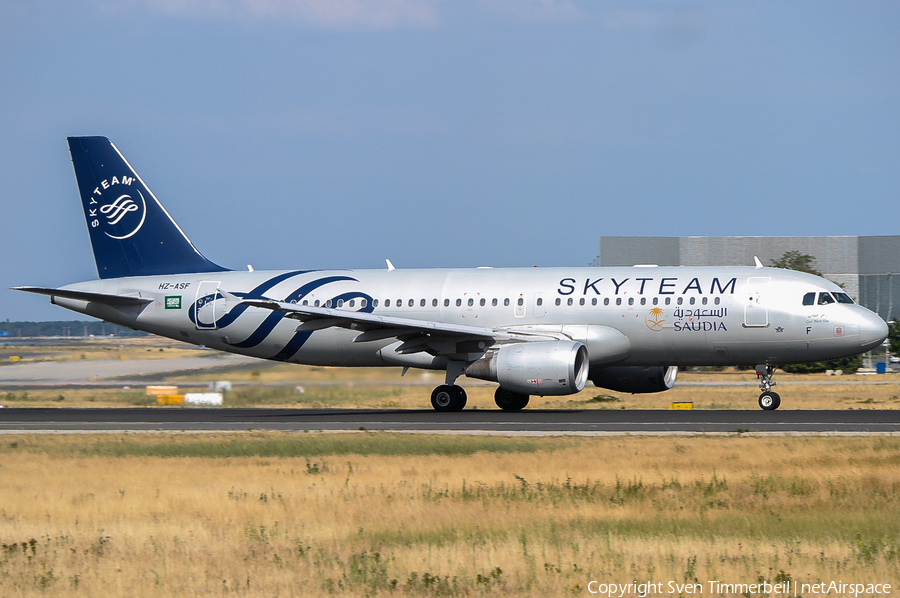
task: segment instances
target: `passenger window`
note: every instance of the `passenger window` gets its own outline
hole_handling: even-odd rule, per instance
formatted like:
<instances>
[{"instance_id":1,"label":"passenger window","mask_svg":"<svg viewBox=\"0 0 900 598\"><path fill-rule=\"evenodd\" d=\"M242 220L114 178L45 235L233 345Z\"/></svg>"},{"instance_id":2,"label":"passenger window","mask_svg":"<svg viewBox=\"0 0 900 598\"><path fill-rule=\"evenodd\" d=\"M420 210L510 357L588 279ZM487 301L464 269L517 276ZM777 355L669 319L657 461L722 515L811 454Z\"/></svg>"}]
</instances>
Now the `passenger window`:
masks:
<instances>
[{"instance_id":1,"label":"passenger window","mask_svg":"<svg viewBox=\"0 0 900 598\"><path fill-rule=\"evenodd\" d=\"M426 305L426 301L424 298L420 300L420 307L425 307Z\"/></svg>"},{"instance_id":2,"label":"passenger window","mask_svg":"<svg viewBox=\"0 0 900 598\"><path fill-rule=\"evenodd\" d=\"M355 307L355 300L350 300L349 303L349 307L351 307L351 308Z\"/></svg>"},{"instance_id":3,"label":"passenger window","mask_svg":"<svg viewBox=\"0 0 900 598\"><path fill-rule=\"evenodd\" d=\"M717 296L714 300L715 305L719 305L720 303L720 298L718 297Z\"/></svg>"},{"instance_id":4,"label":"passenger window","mask_svg":"<svg viewBox=\"0 0 900 598\"><path fill-rule=\"evenodd\" d=\"M320 306L320 302L319 300L315 300L314 305L314 307L318 307Z\"/></svg>"},{"instance_id":5,"label":"passenger window","mask_svg":"<svg viewBox=\"0 0 900 598\"><path fill-rule=\"evenodd\" d=\"M573 304L573 300L572 298L568 298L567 303L568 306L572 306Z\"/></svg>"},{"instance_id":6,"label":"passenger window","mask_svg":"<svg viewBox=\"0 0 900 598\"><path fill-rule=\"evenodd\" d=\"M339 308L343 307L343 300L339 299L338 301L337 299L337 307Z\"/></svg>"},{"instance_id":7,"label":"passenger window","mask_svg":"<svg viewBox=\"0 0 900 598\"><path fill-rule=\"evenodd\" d=\"M542 298L538 298L536 301L536 305L538 306L542 306L543 302L543 300Z\"/></svg>"},{"instance_id":8,"label":"passenger window","mask_svg":"<svg viewBox=\"0 0 900 598\"><path fill-rule=\"evenodd\" d=\"M403 300L396 300L395 305L397 308L402 307L403 303Z\"/></svg>"},{"instance_id":9,"label":"passenger window","mask_svg":"<svg viewBox=\"0 0 900 598\"><path fill-rule=\"evenodd\" d=\"M683 303L683 299L682 297L678 297L676 302L678 305L682 305Z\"/></svg>"},{"instance_id":10,"label":"passenger window","mask_svg":"<svg viewBox=\"0 0 900 598\"><path fill-rule=\"evenodd\" d=\"M582 306L586 305L585 304L585 299L583 298L582 297L579 301L579 305Z\"/></svg>"},{"instance_id":11,"label":"passenger window","mask_svg":"<svg viewBox=\"0 0 900 598\"><path fill-rule=\"evenodd\" d=\"M486 303L486 300L483 298L482 298L479 303L481 307L484 307Z\"/></svg>"},{"instance_id":12,"label":"passenger window","mask_svg":"<svg viewBox=\"0 0 900 598\"><path fill-rule=\"evenodd\" d=\"M505 298L507 299L504 299L504 306L508 306L510 305L510 301L509 298Z\"/></svg>"},{"instance_id":13,"label":"passenger window","mask_svg":"<svg viewBox=\"0 0 900 598\"><path fill-rule=\"evenodd\" d=\"M330 299L328 300L326 300L325 305L326 308L331 308L332 306L332 300Z\"/></svg>"},{"instance_id":14,"label":"passenger window","mask_svg":"<svg viewBox=\"0 0 900 598\"><path fill-rule=\"evenodd\" d=\"M524 304L524 299L520 297L517 301L517 305L519 306L523 306Z\"/></svg>"},{"instance_id":15,"label":"passenger window","mask_svg":"<svg viewBox=\"0 0 900 598\"><path fill-rule=\"evenodd\" d=\"M835 302L833 298L830 294L831 293L823 292L819 294L818 305L826 305L831 304Z\"/></svg>"},{"instance_id":16,"label":"passenger window","mask_svg":"<svg viewBox=\"0 0 900 598\"><path fill-rule=\"evenodd\" d=\"M653 306L654 305L658 305L658 301L659 301L658 297L654 297L652 301Z\"/></svg>"},{"instance_id":17,"label":"passenger window","mask_svg":"<svg viewBox=\"0 0 900 598\"><path fill-rule=\"evenodd\" d=\"M362 300L361 298L360 304L361 308L365 308L367 305L367 301L364 297ZM372 304L377 305L377 300Z\"/></svg>"},{"instance_id":18,"label":"passenger window","mask_svg":"<svg viewBox=\"0 0 900 598\"><path fill-rule=\"evenodd\" d=\"M432 301L432 305L433 307L437 307L438 305L438 301L435 297Z\"/></svg>"},{"instance_id":19,"label":"passenger window","mask_svg":"<svg viewBox=\"0 0 900 598\"><path fill-rule=\"evenodd\" d=\"M836 299L838 303L847 304L853 304L853 301L851 297L845 293L832 293Z\"/></svg>"},{"instance_id":20,"label":"passenger window","mask_svg":"<svg viewBox=\"0 0 900 598\"><path fill-rule=\"evenodd\" d=\"M670 305L671 303L671 299L670 297L666 297L665 300L665 305Z\"/></svg>"},{"instance_id":21,"label":"passenger window","mask_svg":"<svg viewBox=\"0 0 900 598\"><path fill-rule=\"evenodd\" d=\"M444 307L449 307L450 305L450 300L448 299L444 299Z\"/></svg>"},{"instance_id":22,"label":"passenger window","mask_svg":"<svg viewBox=\"0 0 900 598\"><path fill-rule=\"evenodd\" d=\"M474 304L474 300L473 298L469 298L467 303L469 307L473 306Z\"/></svg>"},{"instance_id":23,"label":"passenger window","mask_svg":"<svg viewBox=\"0 0 900 598\"><path fill-rule=\"evenodd\" d=\"M456 306L459 307L462 305L462 301L459 297L456 301Z\"/></svg>"},{"instance_id":24,"label":"passenger window","mask_svg":"<svg viewBox=\"0 0 900 598\"><path fill-rule=\"evenodd\" d=\"M616 301L616 305L618 306L622 304L622 300L621 298L617 298Z\"/></svg>"},{"instance_id":25,"label":"passenger window","mask_svg":"<svg viewBox=\"0 0 900 598\"><path fill-rule=\"evenodd\" d=\"M493 298L492 301L492 306L496 307L498 305L498 301L497 298Z\"/></svg>"},{"instance_id":26,"label":"passenger window","mask_svg":"<svg viewBox=\"0 0 900 598\"><path fill-rule=\"evenodd\" d=\"M560 306L561 304L561 300L560 298L556 298L555 303L556 306Z\"/></svg>"},{"instance_id":27,"label":"passenger window","mask_svg":"<svg viewBox=\"0 0 900 598\"><path fill-rule=\"evenodd\" d=\"M608 306L610 301L608 297L606 298L604 298L604 305L607 306Z\"/></svg>"},{"instance_id":28,"label":"passenger window","mask_svg":"<svg viewBox=\"0 0 900 598\"><path fill-rule=\"evenodd\" d=\"M414 307L415 303L414 299L410 299L408 302L408 306L410 307Z\"/></svg>"},{"instance_id":29,"label":"passenger window","mask_svg":"<svg viewBox=\"0 0 900 598\"><path fill-rule=\"evenodd\" d=\"M633 305L634 303L634 298L629 298L628 301L628 305Z\"/></svg>"},{"instance_id":30,"label":"passenger window","mask_svg":"<svg viewBox=\"0 0 900 598\"><path fill-rule=\"evenodd\" d=\"M384 304L386 308L391 306L391 301L390 299L386 299Z\"/></svg>"},{"instance_id":31,"label":"passenger window","mask_svg":"<svg viewBox=\"0 0 900 598\"><path fill-rule=\"evenodd\" d=\"M640 300L640 304L642 305L646 305L646 298L642 297Z\"/></svg>"},{"instance_id":32,"label":"passenger window","mask_svg":"<svg viewBox=\"0 0 900 598\"><path fill-rule=\"evenodd\" d=\"M592 306L596 306L597 304L597 298L592 298L591 304Z\"/></svg>"},{"instance_id":33,"label":"passenger window","mask_svg":"<svg viewBox=\"0 0 900 598\"><path fill-rule=\"evenodd\" d=\"M701 302L702 302L703 305L707 305L708 300L707 297L703 297Z\"/></svg>"},{"instance_id":34,"label":"passenger window","mask_svg":"<svg viewBox=\"0 0 900 598\"><path fill-rule=\"evenodd\" d=\"M379 300L377 299L373 299L372 306L373 304L373 308L377 308L379 304Z\"/></svg>"}]
</instances>

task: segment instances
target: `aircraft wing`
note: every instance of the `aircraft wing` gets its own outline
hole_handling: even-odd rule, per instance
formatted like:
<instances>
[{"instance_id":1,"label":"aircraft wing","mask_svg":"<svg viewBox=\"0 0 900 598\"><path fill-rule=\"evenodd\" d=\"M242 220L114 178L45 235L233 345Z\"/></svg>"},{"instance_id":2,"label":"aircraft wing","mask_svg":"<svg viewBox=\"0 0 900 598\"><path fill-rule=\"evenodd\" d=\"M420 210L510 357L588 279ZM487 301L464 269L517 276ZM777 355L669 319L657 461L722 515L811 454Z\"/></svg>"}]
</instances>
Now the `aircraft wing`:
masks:
<instances>
[{"instance_id":1,"label":"aircraft wing","mask_svg":"<svg viewBox=\"0 0 900 598\"><path fill-rule=\"evenodd\" d=\"M130 305L142 305L150 303L155 299L134 296L130 295L120 295L82 291L28 286L22 286L20 287L13 287L10 289L45 295L52 297L59 297L82 301L102 303L104 304L125 306Z\"/></svg>"},{"instance_id":2,"label":"aircraft wing","mask_svg":"<svg viewBox=\"0 0 900 598\"><path fill-rule=\"evenodd\" d=\"M287 317L305 322L304 327L316 329L334 326L358 330L362 332L353 342L363 342L393 337L407 341L408 349L418 346L420 351L425 349L422 342L412 342L415 337L427 336L434 339L477 340L485 340L493 342L522 342L563 338L555 335L519 332L502 329L463 324L454 324L409 318L376 315L369 313L321 307L313 307L262 299L242 299L239 303L265 309L283 312Z\"/></svg>"}]
</instances>

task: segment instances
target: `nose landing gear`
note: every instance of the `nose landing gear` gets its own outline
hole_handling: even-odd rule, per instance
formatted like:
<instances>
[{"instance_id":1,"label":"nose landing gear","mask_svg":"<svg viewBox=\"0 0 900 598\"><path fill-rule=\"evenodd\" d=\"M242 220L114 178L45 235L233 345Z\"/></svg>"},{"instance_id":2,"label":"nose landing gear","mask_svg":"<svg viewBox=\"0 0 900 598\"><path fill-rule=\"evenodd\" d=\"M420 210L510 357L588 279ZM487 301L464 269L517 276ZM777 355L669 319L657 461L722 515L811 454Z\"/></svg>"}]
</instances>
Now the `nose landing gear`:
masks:
<instances>
[{"instance_id":1,"label":"nose landing gear","mask_svg":"<svg viewBox=\"0 0 900 598\"><path fill-rule=\"evenodd\" d=\"M763 391L758 400L759 406L764 410L775 410L781 405L781 399L778 393L770 389L777 384L773 380L776 367L764 364L760 364L756 366L756 373L760 381L759 387Z\"/></svg>"}]
</instances>

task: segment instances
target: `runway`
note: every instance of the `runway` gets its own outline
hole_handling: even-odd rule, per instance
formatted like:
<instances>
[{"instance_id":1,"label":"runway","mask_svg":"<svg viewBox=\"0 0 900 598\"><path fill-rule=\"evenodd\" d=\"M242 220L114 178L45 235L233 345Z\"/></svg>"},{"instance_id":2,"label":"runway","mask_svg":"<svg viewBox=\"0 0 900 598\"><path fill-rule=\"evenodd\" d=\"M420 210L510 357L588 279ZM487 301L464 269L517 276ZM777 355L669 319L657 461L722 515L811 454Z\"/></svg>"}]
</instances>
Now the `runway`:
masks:
<instances>
[{"instance_id":1,"label":"runway","mask_svg":"<svg viewBox=\"0 0 900 598\"><path fill-rule=\"evenodd\" d=\"M735 411L705 410L683 411L650 410L527 410L517 413L481 410L468 410L456 413L439 413L429 410L261 409L153 408L97 409L0 409L0 433L47 432L126 432L175 431L198 432L261 430L300 431L394 431L417 432L527 434L673 434L717 433L766 434L900 434L900 411L868 410L777 411L747 410Z\"/></svg>"}]
</instances>

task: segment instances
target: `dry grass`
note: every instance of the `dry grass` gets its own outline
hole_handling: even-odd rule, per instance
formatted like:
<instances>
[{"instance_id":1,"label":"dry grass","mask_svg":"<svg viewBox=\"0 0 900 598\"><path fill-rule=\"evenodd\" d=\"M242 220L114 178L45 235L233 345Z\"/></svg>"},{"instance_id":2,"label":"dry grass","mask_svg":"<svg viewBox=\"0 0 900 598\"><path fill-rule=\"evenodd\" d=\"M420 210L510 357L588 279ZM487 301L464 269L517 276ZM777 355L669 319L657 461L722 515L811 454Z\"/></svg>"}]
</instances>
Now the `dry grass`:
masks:
<instances>
[{"instance_id":1,"label":"dry grass","mask_svg":"<svg viewBox=\"0 0 900 598\"><path fill-rule=\"evenodd\" d=\"M117 359L173 359L209 355L210 351L188 344L160 337L148 336L147 337L125 338L102 337L61 339L55 342L46 338L29 345L28 339L14 344L4 344L4 339L0 339L0 347L4 356L0 361L0 365L10 365L48 361L82 361ZM9 356L17 356L19 360L11 360Z\"/></svg>"},{"instance_id":2,"label":"dry grass","mask_svg":"<svg viewBox=\"0 0 900 598\"><path fill-rule=\"evenodd\" d=\"M253 433L204 435L6 436L0 442L0 596L115 595L375 596L494 595L554 596L586 594L586 582L721 580L731 583L783 580L898 583L900 576L900 438L557 438L537 439L410 436L373 433L344 435Z\"/></svg>"},{"instance_id":3,"label":"dry grass","mask_svg":"<svg viewBox=\"0 0 900 598\"><path fill-rule=\"evenodd\" d=\"M401 379L400 368L337 368L274 363L260 360L257 366L191 373L180 372L148 383L170 383L180 385L183 390L202 388L211 381L228 380L235 384L235 391L226 398L226 406L248 406L259 405L289 407L392 408L411 409L430 408L430 391L443 382L443 372L412 370ZM559 397L533 397L529 409L668 409L671 402L692 401L696 409L758 409L756 399L759 393L753 371L726 370L722 372L680 372L675 388L664 393L633 395L596 388L590 382L581 394ZM851 375L838 377L815 374L796 375L779 372L776 377L783 401L781 409L900 409L900 374L874 376ZM160 337L151 336L131 339L90 339L75 345L68 343L35 345L31 360L84 360L119 358L165 358L173 360L172 370L178 372L177 358L208 355L210 351ZM142 384L133 388L40 390L0 392L0 405L40 407L108 407L143 406L154 404L145 397ZM494 385L464 377L458 382L467 389L469 409L497 409L493 399ZM703 383L711 386L685 386L690 383ZM24 354L30 350L28 346L18 347Z\"/></svg>"},{"instance_id":4,"label":"dry grass","mask_svg":"<svg viewBox=\"0 0 900 598\"><path fill-rule=\"evenodd\" d=\"M253 372L240 371L205 376L211 379L249 383L234 386L234 390L226 395L226 406L260 406L305 408L430 409L430 389L442 382L442 376L432 372L411 372L401 380L397 370L328 368L326 374L308 366L290 366L297 376L289 383L282 379L276 383L244 380ZM673 389L664 393L633 395L600 389L590 384L579 394L560 397L533 397L528 409L668 409L672 401L692 401L695 409L728 409L757 410L758 389L753 386L685 386L690 382L707 380L710 375L685 373ZM839 378L811 375L779 375L777 390L783 398L781 410L854 409L900 409L900 376L850 376ZM12 407L120 407L153 405L141 386L116 389L44 389L24 391L0 391L0 403ZM459 381L467 390L469 409L496 409L493 396L495 386L463 378ZM205 388L205 383L194 378L167 379L185 390ZM720 374L725 383L747 376ZM804 382L828 382L828 385L809 385ZM329 380L318 379L323 375L330 376ZM304 392L300 393L295 386L301 386Z\"/></svg>"}]
</instances>

